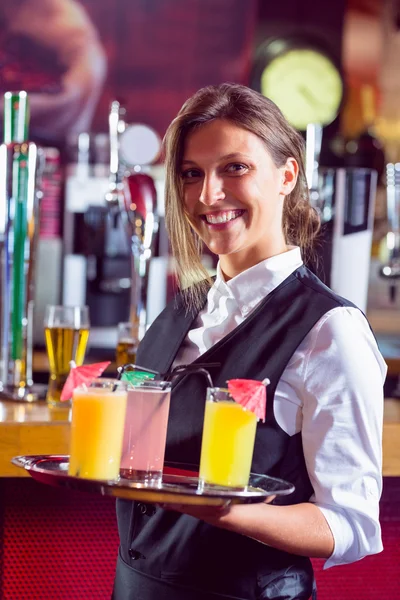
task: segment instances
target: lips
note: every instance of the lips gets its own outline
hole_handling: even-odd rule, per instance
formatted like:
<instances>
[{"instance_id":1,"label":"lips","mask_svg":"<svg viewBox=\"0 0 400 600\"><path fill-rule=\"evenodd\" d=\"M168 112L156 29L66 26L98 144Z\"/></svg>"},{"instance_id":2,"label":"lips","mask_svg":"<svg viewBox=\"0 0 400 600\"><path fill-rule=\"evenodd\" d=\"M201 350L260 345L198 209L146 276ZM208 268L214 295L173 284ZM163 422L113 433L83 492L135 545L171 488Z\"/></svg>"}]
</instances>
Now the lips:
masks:
<instances>
[{"instance_id":1,"label":"lips","mask_svg":"<svg viewBox=\"0 0 400 600\"><path fill-rule=\"evenodd\" d=\"M220 211L201 215L201 218L208 224L214 225L219 224L227 223L234 220L244 214L245 210L235 209L230 210Z\"/></svg>"}]
</instances>

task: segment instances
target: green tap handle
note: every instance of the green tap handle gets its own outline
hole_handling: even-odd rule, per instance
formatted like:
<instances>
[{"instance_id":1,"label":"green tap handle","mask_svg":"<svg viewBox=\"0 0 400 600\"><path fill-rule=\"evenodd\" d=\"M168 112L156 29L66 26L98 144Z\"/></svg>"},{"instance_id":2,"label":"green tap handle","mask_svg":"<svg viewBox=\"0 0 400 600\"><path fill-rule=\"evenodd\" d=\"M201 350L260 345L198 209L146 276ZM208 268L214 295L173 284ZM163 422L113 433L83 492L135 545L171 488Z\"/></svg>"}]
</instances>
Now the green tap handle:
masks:
<instances>
[{"instance_id":1,"label":"green tap handle","mask_svg":"<svg viewBox=\"0 0 400 600\"><path fill-rule=\"evenodd\" d=\"M13 224L13 273L12 304L12 316L11 320L12 330L12 341L11 356L13 360L23 359L23 322L26 290L25 277L25 246L27 234L27 203L28 181L28 146L24 152L20 146L16 146L13 161L13 178L12 185L15 210Z\"/></svg>"}]
</instances>

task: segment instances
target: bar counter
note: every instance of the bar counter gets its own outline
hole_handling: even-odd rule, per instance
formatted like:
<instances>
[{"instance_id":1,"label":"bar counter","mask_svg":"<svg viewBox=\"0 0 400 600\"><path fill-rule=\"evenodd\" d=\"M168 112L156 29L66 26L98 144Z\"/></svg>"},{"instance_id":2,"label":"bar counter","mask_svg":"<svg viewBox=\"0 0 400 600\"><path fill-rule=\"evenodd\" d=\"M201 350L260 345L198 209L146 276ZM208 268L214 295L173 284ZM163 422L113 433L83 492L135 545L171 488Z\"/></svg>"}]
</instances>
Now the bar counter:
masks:
<instances>
[{"instance_id":1,"label":"bar counter","mask_svg":"<svg viewBox=\"0 0 400 600\"><path fill-rule=\"evenodd\" d=\"M69 454L70 409L62 406L54 408L50 407L44 402L25 403L5 401L0 401L0 477L18 477L29 476L24 470L11 464L11 458L17 455L40 454ZM385 399L384 431L383 440L383 475L388 476L400 476L400 399Z\"/></svg>"},{"instance_id":2,"label":"bar counter","mask_svg":"<svg viewBox=\"0 0 400 600\"><path fill-rule=\"evenodd\" d=\"M39 454L68 454L70 430L70 409L64 407L56 408L48 407L45 401L29 403L6 401L0 401L0 477L17 477L30 476L26 471L11 464L11 458L18 455Z\"/></svg>"}]
</instances>

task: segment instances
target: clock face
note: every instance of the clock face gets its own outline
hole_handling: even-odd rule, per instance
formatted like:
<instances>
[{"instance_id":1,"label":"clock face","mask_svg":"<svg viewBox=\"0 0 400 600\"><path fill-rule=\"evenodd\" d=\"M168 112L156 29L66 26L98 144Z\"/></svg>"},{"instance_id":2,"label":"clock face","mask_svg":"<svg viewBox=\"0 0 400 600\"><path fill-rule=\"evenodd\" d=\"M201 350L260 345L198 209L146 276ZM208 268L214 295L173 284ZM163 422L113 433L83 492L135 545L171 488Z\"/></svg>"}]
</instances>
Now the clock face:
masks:
<instances>
[{"instance_id":1,"label":"clock face","mask_svg":"<svg viewBox=\"0 0 400 600\"><path fill-rule=\"evenodd\" d=\"M324 55L313 49L299 48L289 50L273 59L264 69L261 76L261 93L276 103L290 123L299 130L306 130L308 123L318 123L322 125L329 125L337 116L343 93L342 79L338 70L331 60Z\"/></svg>"}]
</instances>

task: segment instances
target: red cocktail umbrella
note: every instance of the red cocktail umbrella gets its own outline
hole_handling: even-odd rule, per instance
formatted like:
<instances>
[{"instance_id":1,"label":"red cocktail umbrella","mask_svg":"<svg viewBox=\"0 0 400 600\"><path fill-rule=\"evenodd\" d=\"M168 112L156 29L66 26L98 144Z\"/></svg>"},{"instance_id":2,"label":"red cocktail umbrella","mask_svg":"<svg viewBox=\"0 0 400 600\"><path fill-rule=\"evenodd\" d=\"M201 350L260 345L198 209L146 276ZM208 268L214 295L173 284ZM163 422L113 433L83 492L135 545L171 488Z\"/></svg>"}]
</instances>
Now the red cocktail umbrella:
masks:
<instances>
[{"instance_id":1,"label":"red cocktail umbrella","mask_svg":"<svg viewBox=\"0 0 400 600\"><path fill-rule=\"evenodd\" d=\"M88 365L76 366L72 360L70 363L71 369L63 388L60 399L63 401L69 400L72 396L74 389L83 384L89 386L91 382L102 374L109 365L111 361L102 362Z\"/></svg>"},{"instance_id":2,"label":"red cocktail umbrella","mask_svg":"<svg viewBox=\"0 0 400 600\"><path fill-rule=\"evenodd\" d=\"M245 379L232 379L227 382L229 391L234 400L246 409L254 413L258 419L265 421L266 411L266 387L269 382L268 378L261 381Z\"/></svg>"}]
</instances>

